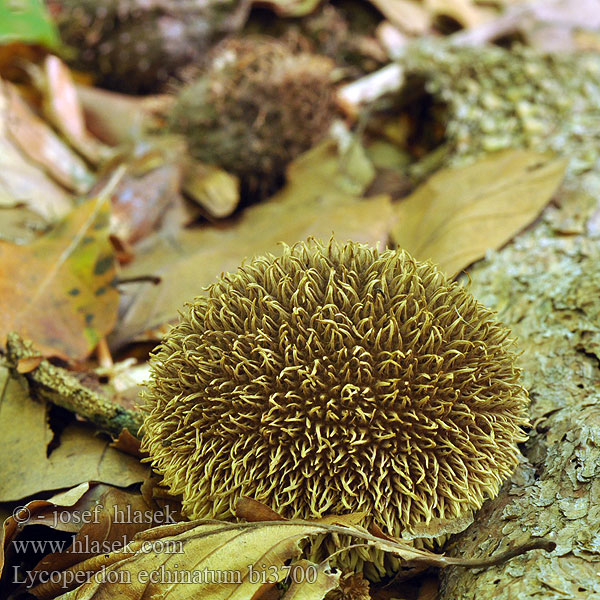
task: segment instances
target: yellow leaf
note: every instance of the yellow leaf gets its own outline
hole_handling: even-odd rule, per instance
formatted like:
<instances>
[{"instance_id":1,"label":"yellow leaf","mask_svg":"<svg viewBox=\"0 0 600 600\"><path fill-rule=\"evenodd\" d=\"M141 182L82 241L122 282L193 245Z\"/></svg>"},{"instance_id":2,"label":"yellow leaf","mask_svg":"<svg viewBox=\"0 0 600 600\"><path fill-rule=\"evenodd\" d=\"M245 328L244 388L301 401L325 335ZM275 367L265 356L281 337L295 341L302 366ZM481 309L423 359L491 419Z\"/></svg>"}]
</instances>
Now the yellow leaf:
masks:
<instances>
[{"instance_id":1,"label":"yellow leaf","mask_svg":"<svg viewBox=\"0 0 600 600\"><path fill-rule=\"evenodd\" d=\"M9 332L15 331L33 341L44 355L56 355L68 358L83 359L112 328L116 320L119 296L115 286L116 271L113 250L108 237L110 214L107 197L101 197L96 200L89 200L73 211L50 232L26 246L0 241L0 342L4 343Z\"/></svg>"},{"instance_id":2,"label":"yellow leaf","mask_svg":"<svg viewBox=\"0 0 600 600\"><path fill-rule=\"evenodd\" d=\"M397 221L392 231L392 240L399 246L407 250L418 260L431 260L450 276L454 276L461 270L483 257L488 249L496 249L502 246L537 217L548 202L563 178L567 162L563 159L555 160L546 155L524 150L507 150L484 158L466 167L445 169L435 174L412 194L396 206Z\"/></svg>"},{"instance_id":3,"label":"yellow leaf","mask_svg":"<svg viewBox=\"0 0 600 600\"><path fill-rule=\"evenodd\" d=\"M3 444L3 459L0 463L0 502L11 502L43 492L69 487L93 480L124 487L143 480L147 476L148 468L136 459L110 447L110 442L95 435L91 428L81 423L70 424L56 437L57 447L50 453L49 448L55 437L49 425L47 405L32 399L20 383L8 375L7 369L0 367L0 438Z\"/></svg>"},{"instance_id":4,"label":"yellow leaf","mask_svg":"<svg viewBox=\"0 0 600 600\"><path fill-rule=\"evenodd\" d=\"M332 573L328 568L327 563L318 565L305 560L301 560L290 566L290 578L292 582L282 600L320 600L324 598L328 592L337 588L339 584L340 572Z\"/></svg>"},{"instance_id":5,"label":"yellow leaf","mask_svg":"<svg viewBox=\"0 0 600 600\"><path fill-rule=\"evenodd\" d=\"M390 197L383 195L367 198L361 196L373 178L373 168L359 144L354 144L341 156L334 142L326 141L298 158L289 167L287 185L271 199L248 208L235 219L218 228L212 227L184 230L175 242L162 236L155 237L155 244L137 255L135 261L122 270L123 278L151 274L160 276L161 284L137 286L132 292L133 298L113 335L112 343L119 345L177 318L182 303L197 295L203 287L211 284L220 273L235 270L243 260L269 252L279 253L278 242L292 244L312 236L326 240L334 234L339 241L352 240L374 244L386 242L394 217Z\"/></svg>"},{"instance_id":6,"label":"yellow leaf","mask_svg":"<svg viewBox=\"0 0 600 600\"><path fill-rule=\"evenodd\" d=\"M60 600L85 600L161 598L172 600L186 600L193 597L205 600L248 600L263 587L284 580L290 570L284 564L291 558L300 555L298 541L321 530L321 526L302 523L237 524L199 521L165 526L147 530L121 551L97 557L101 560L93 564L96 574L90 577L90 581L73 591L60 596ZM39 597L44 595L44 588L40 585L32 592ZM72 570L64 573L65 582L71 578ZM80 568L91 568L92 562L86 561Z\"/></svg>"},{"instance_id":7,"label":"yellow leaf","mask_svg":"<svg viewBox=\"0 0 600 600\"><path fill-rule=\"evenodd\" d=\"M275 521L256 523L235 523L199 520L157 527L141 532L130 544L116 552L98 555L63 571L62 576L29 590L37 598L52 598L60 580L63 588L72 590L59 596L59 600L109 600L115 598L142 600L157 598L184 600L199 598L203 600L246 600L259 597L264 588L287 578L297 583L304 577L305 584L294 586L284 600L317 600L336 583L336 576L328 574L326 568L319 568L306 561L299 561L296 573L285 563L300 554L299 541L312 535L334 533L352 536L363 542L400 557L409 566L456 566L479 567L493 565L533 549L554 550L555 543L539 539L491 558L474 560L448 557L417 549L399 540L382 540L358 528L323 524L305 521ZM83 580L87 582L73 590Z\"/></svg>"}]
</instances>

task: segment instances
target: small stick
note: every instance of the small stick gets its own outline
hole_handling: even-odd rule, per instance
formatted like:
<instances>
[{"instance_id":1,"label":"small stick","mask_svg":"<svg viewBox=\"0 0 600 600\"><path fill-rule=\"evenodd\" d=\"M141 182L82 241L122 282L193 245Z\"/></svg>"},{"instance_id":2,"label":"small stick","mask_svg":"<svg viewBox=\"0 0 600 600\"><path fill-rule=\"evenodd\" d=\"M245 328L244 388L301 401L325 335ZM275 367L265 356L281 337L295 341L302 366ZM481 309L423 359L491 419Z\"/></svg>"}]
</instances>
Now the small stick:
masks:
<instances>
[{"instance_id":1,"label":"small stick","mask_svg":"<svg viewBox=\"0 0 600 600\"><path fill-rule=\"evenodd\" d=\"M114 364L107 341L105 336L98 343L96 350L96 355L100 366L106 368L111 368Z\"/></svg>"},{"instance_id":2,"label":"small stick","mask_svg":"<svg viewBox=\"0 0 600 600\"><path fill-rule=\"evenodd\" d=\"M136 437L143 421L143 417L141 413L129 410L113 402L108 398L97 392L83 385L72 375L66 370L53 365L47 359L42 359L36 367L18 376L26 379L32 392L41 399L51 402L83 417L91 422L103 431L107 432L117 438L125 428ZM24 340L17 334L13 332L7 335L7 359L12 370L17 372L19 364L25 359L40 356L31 343Z\"/></svg>"}]
</instances>

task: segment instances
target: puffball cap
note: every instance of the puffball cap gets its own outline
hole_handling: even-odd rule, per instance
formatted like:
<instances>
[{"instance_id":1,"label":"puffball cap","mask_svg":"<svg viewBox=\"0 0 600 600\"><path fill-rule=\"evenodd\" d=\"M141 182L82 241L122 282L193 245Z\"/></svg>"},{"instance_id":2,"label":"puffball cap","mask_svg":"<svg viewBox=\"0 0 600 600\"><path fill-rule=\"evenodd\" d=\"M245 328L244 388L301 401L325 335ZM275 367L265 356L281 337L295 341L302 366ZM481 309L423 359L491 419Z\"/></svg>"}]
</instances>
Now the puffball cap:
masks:
<instances>
[{"instance_id":1,"label":"puffball cap","mask_svg":"<svg viewBox=\"0 0 600 600\"><path fill-rule=\"evenodd\" d=\"M147 412L142 446L173 494L183 494L183 510L190 518L225 518L232 515L236 499L247 495L270 506L288 518L316 518L329 513L364 511L386 533L397 536L437 519L456 519L480 507L485 498L496 495L503 480L515 469L519 454L516 444L526 439L521 428L527 424L527 394L521 386L508 329L464 288L450 281L432 264L419 262L402 250L380 252L364 244L310 241L283 247L282 255L254 258L234 273L224 274L187 308L180 322L170 332L152 358L152 378L145 398Z\"/></svg>"}]
</instances>

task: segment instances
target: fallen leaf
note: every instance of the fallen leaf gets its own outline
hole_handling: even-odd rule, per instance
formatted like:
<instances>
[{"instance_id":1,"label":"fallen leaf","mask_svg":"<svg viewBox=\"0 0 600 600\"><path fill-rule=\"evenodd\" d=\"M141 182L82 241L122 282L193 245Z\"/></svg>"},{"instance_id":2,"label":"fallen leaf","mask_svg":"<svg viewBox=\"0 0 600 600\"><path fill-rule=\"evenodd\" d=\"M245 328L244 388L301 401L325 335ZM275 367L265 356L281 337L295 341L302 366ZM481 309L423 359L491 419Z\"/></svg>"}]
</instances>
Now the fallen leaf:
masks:
<instances>
[{"instance_id":1,"label":"fallen leaf","mask_svg":"<svg viewBox=\"0 0 600 600\"><path fill-rule=\"evenodd\" d=\"M21 374L28 373L36 369L40 365L43 360L43 356L39 355L37 356L33 356L20 359L17 365L17 372Z\"/></svg>"},{"instance_id":2,"label":"fallen leaf","mask_svg":"<svg viewBox=\"0 0 600 600\"><path fill-rule=\"evenodd\" d=\"M53 221L65 215L72 207L72 200L70 194L49 177L37 166L27 161L10 139L7 129L9 123L14 119L3 85L0 80L0 206L11 207L18 203L23 203L48 221Z\"/></svg>"},{"instance_id":3,"label":"fallen leaf","mask_svg":"<svg viewBox=\"0 0 600 600\"><path fill-rule=\"evenodd\" d=\"M143 138L146 131L152 129L156 130L164 126L164 118L160 116L166 114L177 98L173 95L165 95L136 97L87 86L76 85L78 96L84 111L87 126L91 133L107 144L114 145L125 144L138 141Z\"/></svg>"},{"instance_id":4,"label":"fallen leaf","mask_svg":"<svg viewBox=\"0 0 600 600\"><path fill-rule=\"evenodd\" d=\"M450 276L455 276L458 272L485 255L486 250L500 248L537 217L550 199L563 178L567 163L564 159L555 160L548 156L525 150L507 150L484 158L466 167L445 169L435 174L412 194L396 205L397 224L393 227L392 236L394 243L408 251L418 260L431 260Z\"/></svg>"},{"instance_id":5,"label":"fallen leaf","mask_svg":"<svg viewBox=\"0 0 600 600\"><path fill-rule=\"evenodd\" d=\"M19 564L29 548L26 541L19 545L19 536L27 527L42 525L56 531L75 533L74 539L59 541L62 551L48 554L28 573L30 580L35 580L37 571L47 571L58 572L99 553L117 550L127 544L138 532L172 521L172 515L179 514L172 510L167 511L152 500L146 500L138 493L129 492L103 484L83 483L75 487L55 495L47 500L34 500L14 510L13 514L2 520L4 526L0 530L0 575L3 570L5 554L10 548L13 564Z\"/></svg>"},{"instance_id":6,"label":"fallen leaf","mask_svg":"<svg viewBox=\"0 0 600 600\"><path fill-rule=\"evenodd\" d=\"M122 179L112 195L111 233L127 244L134 244L154 232L169 211L175 212L183 201L179 192L181 177L180 167L173 162L162 162L141 173L128 172Z\"/></svg>"},{"instance_id":7,"label":"fallen leaf","mask_svg":"<svg viewBox=\"0 0 600 600\"><path fill-rule=\"evenodd\" d=\"M65 187L82 195L94 184L94 178L82 159L62 141L44 121L35 115L13 86L0 82L0 91L6 98L9 117L6 122L6 129L11 139L27 157L45 169L48 174Z\"/></svg>"},{"instance_id":8,"label":"fallen leaf","mask_svg":"<svg viewBox=\"0 0 600 600\"><path fill-rule=\"evenodd\" d=\"M290 571L289 576L292 582L282 599L283 600L322 600L330 590L338 589L340 576L339 572L332 572L327 563L315 564L305 560L301 560L290 565Z\"/></svg>"},{"instance_id":9,"label":"fallen leaf","mask_svg":"<svg viewBox=\"0 0 600 600\"><path fill-rule=\"evenodd\" d=\"M26 390L18 381L11 377L6 367L0 367L0 434L5 450L5 459L0 462L0 503L27 497L30 486L25 485L24 494L19 487L22 483L26 469L40 462L46 462L47 449L53 438L53 434L48 424L48 416L47 405L34 402L29 397ZM40 490L34 489L32 494ZM25 425L19 428L18 424Z\"/></svg>"},{"instance_id":10,"label":"fallen leaf","mask_svg":"<svg viewBox=\"0 0 600 600\"><path fill-rule=\"evenodd\" d=\"M140 449L140 440L131 434L128 429L123 429L118 438L111 443L111 447L115 448L125 453L140 459L144 456Z\"/></svg>"},{"instance_id":11,"label":"fallen leaf","mask_svg":"<svg viewBox=\"0 0 600 600\"><path fill-rule=\"evenodd\" d=\"M130 600L153 597L164 597L168 589L169 599L176 600L197 597L203 600L247 600L264 587L285 579L290 568L284 565L291 558L300 556L298 541L319 531L320 527L305 522L291 525L238 524L196 521L147 530L120 553L113 553L98 557L64 572L63 587L67 585L70 575L78 569L101 574L73 591L58 597L62 600L87 599L101 600L118 597ZM28 591L38 598L52 598L59 587L45 584ZM173 581L181 581L182 576L190 582L185 585L173 585Z\"/></svg>"},{"instance_id":12,"label":"fallen leaf","mask_svg":"<svg viewBox=\"0 0 600 600\"><path fill-rule=\"evenodd\" d=\"M54 227L52 231L26 246L0 241L0 296L2 307L0 314L0 340L4 345L8 332L15 331L34 342L42 353L76 359L86 357L102 337L110 331L115 323L119 297L115 287L115 268L113 251L108 238L109 211L107 198L101 197L85 202Z\"/></svg>"},{"instance_id":13,"label":"fallen leaf","mask_svg":"<svg viewBox=\"0 0 600 600\"><path fill-rule=\"evenodd\" d=\"M41 600L53 598L66 589L72 590L59 596L60 600L103 600L117 597L132 600L154 597L168 597L173 600L186 600L192 596L206 600L246 600L259 596L262 589L286 578L295 564L286 566L287 561L300 555L299 541L315 535L337 534L354 538L400 558L409 566L451 566L480 567L498 563L533 549L553 550L556 544L541 539L488 559L478 560L448 557L417 549L403 542L381 540L358 528L301 521L283 521L252 523L234 523L210 521L191 521L158 527L142 532L125 548L118 552L100 555L73 566L51 581L28 591ZM320 598L302 587L295 589L293 598ZM317 569L318 590L333 582L331 578L320 577ZM316 565L302 561L306 569L304 577L308 577L308 569ZM87 576L87 582L75 589L83 576Z\"/></svg>"},{"instance_id":14,"label":"fallen leaf","mask_svg":"<svg viewBox=\"0 0 600 600\"><path fill-rule=\"evenodd\" d=\"M423 581L420 587L418 596L417 600L438 600L439 596L439 586L440 584L438 575L427 575Z\"/></svg>"},{"instance_id":15,"label":"fallen leaf","mask_svg":"<svg viewBox=\"0 0 600 600\"><path fill-rule=\"evenodd\" d=\"M21 244L31 243L46 229L48 225L44 219L38 214L32 211L23 204L10 207L1 207L2 202L0 198L0 239L11 242ZM2 195L0 181L0 196Z\"/></svg>"},{"instance_id":16,"label":"fallen leaf","mask_svg":"<svg viewBox=\"0 0 600 600\"><path fill-rule=\"evenodd\" d=\"M148 469L137 460L110 447L110 441L97 436L94 429L81 423L69 424L56 438L48 423L48 410L46 404L32 400L21 384L7 374L7 369L0 368L0 436L3 446L3 459L0 463L0 502L11 502L42 492L70 487L89 481L98 481L118 486L125 486L145 480Z\"/></svg>"},{"instance_id":17,"label":"fallen leaf","mask_svg":"<svg viewBox=\"0 0 600 600\"><path fill-rule=\"evenodd\" d=\"M55 26L42 0L19 0L19 2L0 1L0 44L5 44L13 42L25 42L33 44L38 44L57 49L60 45L60 39Z\"/></svg>"},{"instance_id":18,"label":"fallen leaf","mask_svg":"<svg viewBox=\"0 0 600 600\"><path fill-rule=\"evenodd\" d=\"M235 507L235 515L239 518L250 522L271 521L280 520L284 521L287 519L266 505L252 498L246 497L242 497L237 500Z\"/></svg>"},{"instance_id":19,"label":"fallen leaf","mask_svg":"<svg viewBox=\"0 0 600 600\"><path fill-rule=\"evenodd\" d=\"M97 164L109 158L113 152L109 147L103 145L87 131L82 107L69 69L57 56L49 55L45 58L43 74L39 73L37 79L43 92L45 113L58 130L65 136L66 140L92 164Z\"/></svg>"},{"instance_id":20,"label":"fallen leaf","mask_svg":"<svg viewBox=\"0 0 600 600\"><path fill-rule=\"evenodd\" d=\"M85 483L53 497L48 500L34 500L14 509L11 514L2 519L2 526L0 530L0 576L4 570L5 556L8 547L24 528L30 525L48 525L50 513L54 511L59 511L76 506L80 499L90 487L89 483ZM56 528L62 531L77 531L72 520L64 524L57 517L56 522Z\"/></svg>"},{"instance_id":21,"label":"fallen leaf","mask_svg":"<svg viewBox=\"0 0 600 600\"><path fill-rule=\"evenodd\" d=\"M231 224L218 228L207 226L200 229L184 230L176 239L157 235L152 246L140 249L135 261L123 269L122 276L127 279L147 275L161 276L159 285L141 283L130 293L128 307L110 339L111 344L119 345L175 320L183 303L194 298L221 273L237 269L244 259L269 252L278 252L278 242L292 244L312 236L328 240L334 234L341 242L350 239L372 244L385 243L394 220L389 196L378 196L366 199L360 197L373 178L374 171L359 145L351 145L346 153L340 156L335 143L330 141L318 146L291 164L286 187L268 201L249 207Z\"/></svg>"},{"instance_id":22,"label":"fallen leaf","mask_svg":"<svg viewBox=\"0 0 600 600\"><path fill-rule=\"evenodd\" d=\"M64 550L46 555L36 566L32 573L64 570L95 555L119 550L127 545L138 533L157 526L173 523L172 511L159 510L155 503L148 504L140 494L129 492L110 486L101 484L93 486L69 511L62 508L49 507L35 515L34 523L56 524L72 524L77 533L72 542L64 545Z\"/></svg>"}]
</instances>

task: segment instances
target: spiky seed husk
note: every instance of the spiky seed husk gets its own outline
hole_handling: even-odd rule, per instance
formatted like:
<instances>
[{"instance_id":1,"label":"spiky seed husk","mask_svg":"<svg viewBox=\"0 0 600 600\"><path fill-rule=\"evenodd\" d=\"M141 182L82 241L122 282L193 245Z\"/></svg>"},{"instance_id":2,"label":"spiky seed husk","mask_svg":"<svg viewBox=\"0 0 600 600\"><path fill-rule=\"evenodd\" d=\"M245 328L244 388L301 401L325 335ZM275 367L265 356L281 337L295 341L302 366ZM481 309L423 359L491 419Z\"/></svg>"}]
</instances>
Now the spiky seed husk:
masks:
<instances>
[{"instance_id":1,"label":"spiky seed husk","mask_svg":"<svg viewBox=\"0 0 600 600\"><path fill-rule=\"evenodd\" d=\"M263 196L269 193L282 177L286 166L290 161L325 136L336 112L331 75L334 65L330 59L306 52L292 52L285 44L264 36L229 40L215 49L211 65L204 74L181 91L170 115L170 126L173 131L185 134L191 152L199 160L218 165L239 176L250 192Z\"/></svg>"},{"instance_id":2,"label":"spiky seed husk","mask_svg":"<svg viewBox=\"0 0 600 600\"><path fill-rule=\"evenodd\" d=\"M480 507L486 497L496 495L502 481L514 470L527 419L527 394L521 386L508 330L461 286L451 282L432 264L418 262L403 250L382 252L359 243L310 242L283 247L283 255L256 257L234 273L223 275L189 306L181 322L173 328L153 357L142 445L174 494L183 494L183 509L190 518L231 518L236 498L249 495L290 518L316 518L325 514L363 511L385 532L397 537L435 519L454 519ZM375 578L396 565L359 550L349 552L343 566L358 571L370 560L379 561L368 577Z\"/></svg>"}]
</instances>

